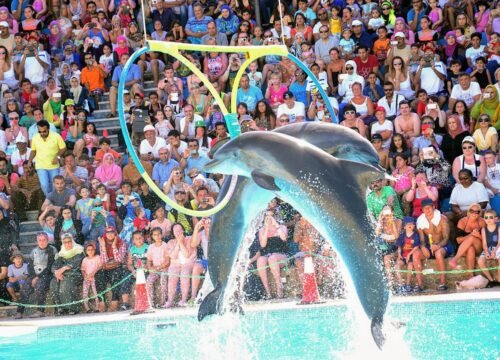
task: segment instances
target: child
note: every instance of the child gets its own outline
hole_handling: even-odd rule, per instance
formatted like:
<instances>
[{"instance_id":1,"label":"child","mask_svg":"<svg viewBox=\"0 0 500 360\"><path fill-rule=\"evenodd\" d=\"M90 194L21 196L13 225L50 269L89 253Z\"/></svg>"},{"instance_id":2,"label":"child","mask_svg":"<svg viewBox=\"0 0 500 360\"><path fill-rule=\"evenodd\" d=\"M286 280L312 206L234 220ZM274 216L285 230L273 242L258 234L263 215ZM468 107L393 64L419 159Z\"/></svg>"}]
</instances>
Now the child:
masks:
<instances>
[{"instance_id":1,"label":"child","mask_svg":"<svg viewBox=\"0 0 500 360\"><path fill-rule=\"evenodd\" d=\"M151 221L151 225L150 223L151 228L155 228L157 227L161 229L164 236L168 238L170 235L170 231L172 224L169 219L166 218L166 213L164 208L162 207L158 207L155 212L155 219Z\"/></svg>"},{"instance_id":2,"label":"child","mask_svg":"<svg viewBox=\"0 0 500 360\"><path fill-rule=\"evenodd\" d=\"M120 165L122 161L123 160L121 155L117 152L111 148L111 144L110 140L104 137L102 138L101 138L99 142L100 148L96 153L94 161L94 166L98 166L106 153L111 153L114 157L118 165Z\"/></svg>"},{"instance_id":3,"label":"child","mask_svg":"<svg viewBox=\"0 0 500 360\"><path fill-rule=\"evenodd\" d=\"M81 198L76 202L75 208L77 211L77 219L80 219L85 227L86 222L90 221L92 213L92 209L94 201L90 196L90 191L87 186L83 185L80 189L79 194Z\"/></svg>"},{"instance_id":4,"label":"child","mask_svg":"<svg viewBox=\"0 0 500 360\"><path fill-rule=\"evenodd\" d=\"M481 233L483 250L478 260L478 265L489 282L488 287L498 286L500 279L500 244L499 240L500 232L499 226L497 222L498 219L495 210L485 210L483 219L484 218L486 226L481 229ZM498 266L497 271L496 281L487 268L487 260L494 260L494 266Z\"/></svg>"},{"instance_id":5,"label":"child","mask_svg":"<svg viewBox=\"0 0 500 360\"><path fill-rule=\"evenodd\" d=\"M96 152L97 148L99 144L99 139L97 134L97 130L95 124L89 122L86 126L86 130L83 136L83 138L87 151L86 151L89 157L93 156Z\"/></svg>"},{"instance_id":6,"label":"child","mask_svg":"<svg viewBox=\"0 0 500 360\"><path fill-rule=\"evenodd\" d=\"M85 246L85 250L86 256L83 260L81 264L81 269L83 277L82 296L84 300L84 308L87 313L93 312L92 311L89 306L89 302L88 298L90 294L89 293L89 289L93 291L93 296L97 296L97 290L96 286L95 275L102 267L100 256L97 256L96 251L97 253L96 245L95 241L89 241ZM95 307L94 312L104 312L105 308L104 302L99 301L99 297L95 297Z\"/></svg>"},{"instance_id":7,"label":"child","mask_svg":"<svg viewBox=\"0 0 500 360\"><path fill-rule=\"evenodd\" d=\"M442 28L442 24L444 23L444 17L442 9L439 6L439 1L437 0L429 0L428 4L431 10L428 16L431 21L432 25L431 29L437 31L438 33L441 32Z\"/></svg>"},{"instance_id":8,"label":"child","mask_svg":"<svg viewBox=\"0 0 500 360\"><path fill-rule=\"evenodd\" d=\"M383 140L382 136L378 133L374 133L371 140L373 146L377 152L380 160L379 164L385 169L389 169L389 162L388 151L383 148L382 145Z\"/></svg>"},{"instance_id":9,"label":"child","mask_svg":"<svg viewBox=\"0 0 500 360\"><path fill-rule=\"evenodd\" d=\"M423 288L422 274L417 274L417 280L418 284L412 290L411 282L413 267L413 256L416 251L419 251L420 245L420 239L418 234L415 230L415 221L413 217L405 217L403 221L404 230L396 242L396 246L398 247L398 257L396 269L398 269L397 276L400 287L403 292L421 292ZM403 281L401 273L398 271L403 268L406 263L408 272L406 280L406 286L403 285Z\"/></svg>"},{"instance_id":10,"label":"child","mask_svg":"<svg viewBox=\"0 0 500 360\"><path fill-rule=\"evenodd\" d=\"M382 148L385 150L389 150L391 142L392 135L394 131L394 126L392 122L386 118L386 112L384 107L378 106L375 110L375 117L377 118L377 122L373 123L371 129L371 136L373 141L375 134L381 135L382 140ZM384 138L386 139L384 142Z\"/></svg>"},{"instance_id":11,"label":"child","mask_svg":"<svg viewBox=\"0 0 500 360\"><path fill-rule=\"evenodd\" d=\"M349 60L352 59L352 54L354 50L355 46L355 43L353 39L350 38L352 34L350 29L344 29L342 33L342 38L339 43L340 48L341 52L341 58L342 56L345 60Z\"/></svg>"},{"instance_id":12,"label":"child","mask_svg":"<svg viewBox=\"0 0 500 360\"><path fill-rule=\"evenodd\" d=\"M142 231L145 236L149 231L150 227L150 222L147 218L145 209L143 207L139 206L134 209L134 212L136 216L133 222L134 230L135 231Z\"/></svg>"},{"instance_id":13,"label":"child","mask_svg":"<svg viewBox=\"0 0 500 360\"><path fill-rule=\"evenodd\" d=\"M379 27L384 26L385 22L383 18L380 13L380 11L378 7L371 9L370 16L370 18L368 22L368 27L369 33L373 33L377 31Z\"/></svg>"},{"instance_id":14,"label":"child","mask_svg":"<svg viewBox=\"0 0 500 360\"><path fill-rule=\"evenodd\" d=\"M258 72L258 65L256 60L249 65L249 73L248 73L251 86L255 86L259 88L261 88L262 82L262 72Z\"/></svg>"},{"instance_id":15,"label":"child","mask_svg":"<svg viewBox=\"0 0 500 360\"><path fill-rule=\"evenodd\" d=\"M372 13L372 12L374 9L378 9L377 3L375 2L371 2L371 0L365 0L365 3L361 5L363 18L365 20L367 20ZM379 12L379 17L380 15L380 10Z\"/></svg>"},{"instance_id":16,"label":"child","mask_svg":"<svg viewBox=\"0 0 500 360\"><path fill-rule=\"evenodd\" d=\"M72 76L74 76L78 78L79 79L81 74L81 70L79 68L78 64L75 62L70 63Z\"/></svg>"},{"instance_id":17,"label":"child","mask_svg":"<svg viewBox=\"0 0 500 360\"><path fill-rule=\"evenodd\" d=\"M97 192L96 197L96 201L97 199L101 200L103 209L107 210L105 211L110 211L110 196L107 191L107 189L105 185L101 183L97 186L96 190Z\"/></svg>"},{"instance_id":18,"label":"child","mask_svg":"<svg viewBox=\"0 0 500 360\"><path fill-rule=\"evenodd\" d=\"M301 45L302 53L300 59L303 63L305 63L308 67L312 66L310 65L315 62L315 55L311 45L308 41L304 41Z\"/></svg>"},{"instance_id":19,"label":"child","mask_svg":"<svg viewBox=\"0 0 500 360\"><path fill-rule=\"evenodd\" d=\"M154 283L160 278L160 290L161 294L160 299L160 304L164 304L166 300L168 277L166 273L170 262L169 256L167 252L168 248L166 243L162 241L163 236L161 228L153 228L151 232L152 242L147 251L147 263L149 274L147 281L147 287L149 298L152 304L154 297Z\"/></svg>"},{"instance_id":20,"label":"child","mask_svg":"<svg viewBox=\"0 0 500 360\"><path fill-rule=\"evenodd\" d=\"M133 245L131 246L129 251L128 258L127 267L130 272L133 273L139 268L147 269L147 256L148 244L144 244L144 238L141 231L137 231L132 234L132 241Z\"/></svg>"},{"instance_id":21,"label":"child","mask_svg":"<svg viewBox=\"0 0 500 360\"><path fill-rule=\"evenodd\" d=\"M342 20L340 16L339 15L341 11L341 9L337 6L333 6L331 12L330 21L329 19L330 30L331 34L335 37L336 41L339 41L341 36L340 36L342 24Z\"/></svg>"},{"instance_id":22,"label":"child","mask_svg":"<svg viewBox=\"0 0 500 360\"><path fill-rule=\"evenodd\" d=\"M465 29L461 27L456 27L455 30L456 38L459 45L463 46L468 42L469 42L465 35Z\"/></svg>"},{"instance_id":23,"label":"child","mask_svg":"<svg viewBox=\"0 0 500 360\"><path fill-rule=\"evenodd\" d=\"M486 66L486 59L482 56L481 56L476 59L476 66L475 70L471 72L470 76L478 83L482 91L487 86L492 84L492 76L489 70Z\"/></svg>"},{"instance_id":24,"label":"child","mask_svg":"<svg viewBox=\"0 0 500 360\"><path fill-rule=\"evenodd\" d=\"M38 221L44 232L46 232L48 236L50 246L51 245L55 245L54 239L54 235L56 218L57 217L55 211L51 210L47 207L40 215L38 219Z\"/></svg>"},{"instance_id":25,"label":"child","mask_svg":"<svg viewBox=\"0 0 500 360\"><path fill-rule=\"evenodd\" d=\"M78 159L78 164L81 168L82 167L87 170L88 174L88 178L90 179L94 178L94 169L91 163L90 164L90 159L88 155L86 154L82 154Z\"/></svg>"},{"instance_id":26,"label":"child","mask_svg":"<svg viewBox=\"0 0 500 360\"><path fill-rule=\"evenodd\" d=\"M458 84L458 77L461 72L462 65L460 61L456 59L452 59L450 63L450 71L448 71L447 80L447 84L448 92L451 94L453 86L457 84Z\"/></svg>"},{"instance_id":27,"label":"child","mask_svg":"<svg viewBox=\"0 0 500 360\"><path fill-rule=\"evenodd\" d=\"M273 72L270 76L269 85L266 91L265 98L269 100L269 103L272 109L276 111L279 106L284 103L284 93L288 91L288 87L281 83L281 76L278 74Z\"/></svg>"},{"instance_id":28,"label":"child","mask_svg":"<svg viewBox=\"0 0 500 360\"><path fill-rule=\"evenodd\" d=\"M19 300L16 292L20 292L22 286L28 285L29 286L26 280L28 276L28 264L23 262L23 257L22 253L18 252L14 252L10 259L12 264L8 266L7 272L8 278L8 282L6 286L7 290L11 297L12 301L16 302Z\"/></svg>"},{"instance_id":29,"label":"child","mask_svg":"<svg viewBox=\"0 0 500 360\"><path fill-rule=\"evenodd\" d=\"M380 26L377 30L378 39L374 42L373 51L379 62L379 67L382 69L384 66L385 61L387 57L387 54L390 48L390 39L387 37L388 31L386 26Z\"/></svg>"}]
</instances>

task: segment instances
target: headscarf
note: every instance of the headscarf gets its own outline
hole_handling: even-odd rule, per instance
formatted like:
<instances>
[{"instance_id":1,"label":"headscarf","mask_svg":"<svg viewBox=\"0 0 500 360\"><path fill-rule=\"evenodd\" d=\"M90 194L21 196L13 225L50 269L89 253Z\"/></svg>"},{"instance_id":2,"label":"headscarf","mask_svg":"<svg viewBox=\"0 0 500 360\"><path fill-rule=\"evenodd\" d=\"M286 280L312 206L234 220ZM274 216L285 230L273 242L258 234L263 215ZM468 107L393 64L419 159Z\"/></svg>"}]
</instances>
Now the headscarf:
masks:
<instances>
[{"instance_id":1,"label":"headscarf","mask_svg":"<svg viewBox=\"0 0 500 360\"><path fill-rule=\"evenodd\" d=\"M71 78L71 79L76 78L78 81L78 86L76 87L70 87L69 90L72 93L73 97L73 101L74 99L75 103L79 103L81 93L83 89L81 85L78 77L73 75Z\"/></svg>"},{"instance_id":2,"label":"headscarf","mask_svg":"<svg viewBox=\"0 0 500 360\"><path fill-rule=\"evenodd\" d=\"M58 20L53 20L49 25L49 29L53 27L54 26L56 26L58 29L59 30L57 35L53 35L52 32L50 32L49 37L49 43L51 47L57 47L59 40L60 42L63 36L63 35L61 27Z\"/></svg>"},{"instance_id":3,"label":"headscarf","mask_svg":"<svg viewBox=\"0 0 500 360\"><path fill-rule=\"evenodd\" d=\"M446 39L450 36L452 36L455 40L455 44L453 45L448 45L447 41L446 43L445 50L445 54L447 58L452 57L454 57L453 56L458 45L456 35L454 31L448 31L450 32L446 33L445 38Z\"/></svg>"},{"instance_id":4,"label":"headscarf","mask_svg":"<svg viewBox=\"0 0 500 360\"><path fill-rule=\"evenodd\" d=\"M494 96L493 98L483 99L483 100L480 106L480 114L485 113L489 113L489 114L493 113L493 116L490 116L491 121L493 126L497 129L498 124L497 124L500 119L500 103L499 94L497 89L495 85L487 85L485 89L492 89ZM488 112L485 110L489 110Z\"/></svg>"},{"instance_id":5,"label":"headscarf","mask_svg":"<svg viewBox=\"0 0 500 360\"><path fill-rule=\"evenodd\" d=\"M231 19L233 15L233 12L230 6L226 4L223 4L220 9L222 14L222 10L227 10L229 12L229 16L226 18L223 17L221 13L220 18L227 20Z\"/></svg>"},{"instance_id":6,"label":"headscarf","mask_svg":"<svg viewBox=\"0 0 500 360\"><path fill-rule=\"evenodd\" d=\"M447 120L448 120L451 118L455 120L457 124L457 128L455 131L451 131L448 126L448 133L452 139L464 132L466 130L462 127L462 123L458 116L459 115L450 115Z\"/></svg>"},{"instance_id":7,"label":"headscarf","mask_svg":"<svg viewBox=\"0 0 500 360\"><path fill-rule=\"evenodd\" d=\"M52 98L53 94L56 93L61 93L61 88L58 86L57 81L54 77L49 77L48 80L53 79L56 83L55 89L50 89L48 85L48 81L47 80L47 84L45 87L46 92L48 97L51 98Z\"/></svg>"},{"instance_id":8,"label":"headscarf","mask_svg":"<svg viewBox=\"0 0 500 360\"><path fill-rule=\"evenodd\" d=\"M381 13L380 11L382 18L383 18L386 25L389 25L394 26L395 22L396 22L396 18L393 6L391 2L389 1L383 1L380 6L381 8L385 5L391 8L388 15L385 15L382 10Z\"/></svg>"},{"instance_id":9,"label":"headscarf","mask_svg":"<svg viewBox=\"0 0 500 360\"><path fill-rule=\"evenodd\" d=\"M66 260L71 258L79 254L83 253L84 250L82 246L76 243L72 235L68 233L61 235L61 240L67 239L71 239L72 243L72 247L70 250L66 250L64 244L61 247L61 249L58 254L57 252L56 259L61 258L66 259Z\"/></svg>"},{"instance_id":10,"label":"headscarf","mask_svg":"<svg viewBox=\"0 0 500 360\"><path fill-rule=\"evenodd\" d=\"M350 60L346 62L344 66L344 70L349 65L353 67L353 71L351 76L347 71L345 71L346 75L347 73L346 80L352 80L352 81L356 80L359 76L357 73L357 65L355 61L351 60Z\"/></svg>"},{"instance_id":11,"label":"headscarf","mask_svg":"<svg viewBox=\"0 0 500 360\"><path fill-rule=\"evenodd\" d=\"M9 8L5 6L1 6L3 7L0 7L0 12L4 10L7 14L7 19L5 20L9 25L10 30L12 31L16 30L14 28L14 21L16 21L14 17L11 13Z\"/></svg>"},{"instance_id":12,"label":"headscarf","mask_svg":"<svg viewBox=\"0 0 500 360\"><path fill-rule=\"evenodd\" d=\"M106 153L103 157L101 164L97 168L95 172L95 177L101 181L106 182L110 180L115 180L119 183L121 182L122 172L119 166L115 164L114 160L114 156L110 153ZM113 160L112 164L107 164L106 161L110 156Z\"/></svg>"}]
</instances>

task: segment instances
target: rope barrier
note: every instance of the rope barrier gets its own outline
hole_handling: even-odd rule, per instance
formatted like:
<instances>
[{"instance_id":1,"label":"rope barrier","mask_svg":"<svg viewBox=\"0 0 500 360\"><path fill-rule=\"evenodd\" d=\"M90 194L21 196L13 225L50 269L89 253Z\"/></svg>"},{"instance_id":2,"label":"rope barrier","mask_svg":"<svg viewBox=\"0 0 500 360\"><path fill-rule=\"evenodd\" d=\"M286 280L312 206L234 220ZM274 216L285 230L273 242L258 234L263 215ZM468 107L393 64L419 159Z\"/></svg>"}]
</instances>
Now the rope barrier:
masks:
<instances>
[{"instance_id":1,"label":"rope barrier","mask_svg":"<svg viewBox=\"0 0 500 360\"><path fill-rule=\"evenodd\" d=\"M14 306L20 306L28 308L51 308L64 307L79 304L92 299L99 298L103 302L103 295L117 287L134 275L134 273L131 273L117 283L97 294L80 300L64 304L42 305L24 304L7 300L0 299L0 302L3 303ZM413 270L391 269L391 272L398 273L408 273L415 274L422 273L422 275L458 274L470 272L481 272L484 270L491 271L500 269L500 266L499 266L482 269L465 270L461 269L442 271L436 271L433 269L425 269L420 272ZM149 273L170 276L176 276L180 278L194 278L203 279L207 277L202 275L197 276L158 271L148 271ZM290 256L273 264L272 266L284 264L285 266L284 270L288 270L288 264L291 259L296 259L296 256ZM305 255L308 255L325 260L333 260L334 258L311 252L304 252ZM271 268L271 265L267 265L262 267L250 270L248 271L251 273L255 273L261 270Z\"/></svg>"}]
</instances>

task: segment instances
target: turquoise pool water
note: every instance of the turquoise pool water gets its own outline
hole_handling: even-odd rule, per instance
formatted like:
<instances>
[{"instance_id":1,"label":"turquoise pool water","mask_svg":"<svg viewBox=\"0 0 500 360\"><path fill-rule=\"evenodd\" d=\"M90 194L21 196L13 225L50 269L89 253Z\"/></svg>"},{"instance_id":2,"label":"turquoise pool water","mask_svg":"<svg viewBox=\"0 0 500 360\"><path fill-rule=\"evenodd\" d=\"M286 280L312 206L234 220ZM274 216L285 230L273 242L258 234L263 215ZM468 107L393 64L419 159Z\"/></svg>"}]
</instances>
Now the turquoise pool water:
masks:
<instances>
[{"instance_id":1,"label":"turquoise pool water","mask_svg":"<svg viewBox=\"0 0 500 360\"><path fill-rule=\"evenodd\" d=\"M353 358L352 353L371 347L371 339L367 337L359 339L359 323L353 320L351 311L345 306L330 306L318 308L302 307L297 309L251 312L244 316L226 318L214 317L200 323L193 317L163 317L152 320L137 319L137 320L39 328L36 333L10 338L0 338L0 359L197 359L312 359ZM400 347L414 359L498 359L500 355L500 300L482 300L427 303L408 303L392 304L389 313L390 319L407 324L398 330L402 337Z\"/></svg>"}]
</instances>

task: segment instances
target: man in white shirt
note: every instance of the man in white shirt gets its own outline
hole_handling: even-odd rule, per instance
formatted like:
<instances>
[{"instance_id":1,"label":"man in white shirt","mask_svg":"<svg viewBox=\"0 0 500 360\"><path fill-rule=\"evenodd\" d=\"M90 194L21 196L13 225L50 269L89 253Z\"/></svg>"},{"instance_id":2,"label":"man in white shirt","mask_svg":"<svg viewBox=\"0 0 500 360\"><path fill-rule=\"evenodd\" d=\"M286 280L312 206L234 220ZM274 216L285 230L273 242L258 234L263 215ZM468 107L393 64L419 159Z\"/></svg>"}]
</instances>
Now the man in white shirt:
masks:
<instances>
[{"instance_id":1,"label":"man in white shirt","mask_svg":"<svg viewBox=\"0 0 500 360\"><path fill-rule=\"evenodd\" d=\"M435 60L435 50L430 46L426 46L424 49L424 55L417 70L415 80L416 83L420 83L420 88L426 90L428 95L437 95L439 98L439 105L443 106L446 100L446 97L444 93L444 89L447 72L445 64L443 62Z\"/></svg>"},{"instance_id":2,"label":"man in white shirt","mask_svg":"<svg viewBox=\"0 0 500 360\"><path fill-rule=\"evenodd\" d=\"M405 100L404 96L398 94L394 94L394 85L390 82L385 82L383 87L385 96L380 99L377 104L380 108L381 107L385 108L386 118L390 120L395 120L396 116L400 115L399 109L400 107L400 103Z\"/></svg>"},{"instance_id":3,"label":"man in white shirt","mask_svg":"<svg viewBox=\"0 0 500 360\"><path fill-rule=\"evenodd\" d=\"M470 112L475 102L479 101L481 94L481 90L479 84L476 82L472 82L469 74L465 73L461 73L458 78L459 83L453 86L452 91L449 102L449 109L453 109L454 106L457 100L463 100L466 104Z\"/></svg>"},{"instance_id":4,"label":"man in white shirt","mask_svg":"<svg viewBox=\"0 0 500 360\"><path fill-rule=\"evenodd\" d=\"M284 35L285 45L289 46L292 44L293 40L291 37L291 29L288 25L287 27L286 25L282 27L281 20L278 18L274 20L274 26L272 30L271 28L271 34L272 32L274 38L278 39L281 44L283 40Z\"/></svg>"},{"instance_id":5,"label":"man in white shirt","mask_svg":"<svg viewBox=\"0 0 500 360\"><path fill-rule=\"evenodd\" d=\"M280 105L277 110L277 115L278 119L283 113L289 115L290 123L301 122L305 121L305 105L300 102L296 102L293 93L289 91L284 93L284 104Z\"/></svg>"},{"instance_id":6,"label":"man in white shirt","mask_svg":"<svg viewBox=\"0 0 500 360\"><path fill-rule=\"evenodd\" d=\"M167 147L170 153L172 158L179 162L181 161L184 152L188 147L187 143L181 140L179 131L175 130L171 130L168 134L167 139L168 143Z\"/></svg>"},{"instance_id":7,"label":"man in white shirt","mask_svg":"<svg viewBox=\"0 0 500 360\"><path fill-rule=\"evenodd\" d=\"M51 62L50 61L50 56L44 51L38 49L38 38L34 33L28 37L29 43L25 49L20 62L20 67L24 69L25 73L24 76L31 81L32 84L38 88L44 86L47 80Z\"/></svg>"},{"instance_id":8,"label":"man in white shirt","mask_svg":"<svg viewBox=\"0 0 500 360\"><path fill-rule=\"evenodd\" d=\"M198 121L204 121L201 116L194 113L194 107L190 104L185 104L183 110L184 108L184 117L180 119L180 126L181 138L184 139L191 138L195 137L195 123Z\"/></svg>"},{"instance_id":9,"label":"man in white shirt","mask_svg":"<svg viewBox=\"0 0 500 360\"><path fill-rule=\"evenodd\" d=\"M144 135L145 139L141 141L140 148L140 155L142 160L153 162L159 159L159 150L164 147L167 147L166 141L163 138L156 136L156 129L151 125L146 125L144 128Z\"/></svg>"}]
</instances>

